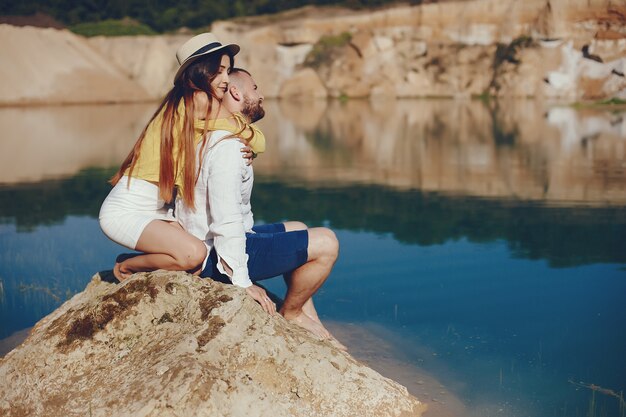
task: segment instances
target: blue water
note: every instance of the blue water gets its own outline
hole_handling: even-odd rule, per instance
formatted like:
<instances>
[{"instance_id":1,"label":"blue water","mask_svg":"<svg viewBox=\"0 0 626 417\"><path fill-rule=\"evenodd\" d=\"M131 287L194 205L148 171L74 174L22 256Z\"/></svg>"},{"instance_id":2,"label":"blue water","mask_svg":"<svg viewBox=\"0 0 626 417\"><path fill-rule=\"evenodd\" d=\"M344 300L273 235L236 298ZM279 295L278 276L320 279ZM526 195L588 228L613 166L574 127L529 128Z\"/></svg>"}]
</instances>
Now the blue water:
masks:
<instances>
[{"instance_id":1,"label":"blue water","mask_svg":"<svg viewBox=\"0 0 626 417\"><path fill-rule=\"evenodd\" d=\"M488 402L518 415L586 415L589 392L576 393L576 388L570 381L584 381L606 387L624 387L626 364L625 354L626 340L622 325L625 311L626 273L617 265L604 264L570 268L551 269L544 260L515 259L503 240L485 244L471 243L464 239L429 247L402 244L389 237L343 231L339 235L342 242L344 261L339 262L333 279L326 284L320 308L332 317L358 322L364 320L380 323L400 335L399 346L415 363L441 377L448 385L463 384L462 395L470 404ZM421 346L417 352L412 352L412 346ZM569 413L564 413L569 402Z\"/></svg>"},{"instance_id":2,"label":"blue water","mask_svg":"<svg viewBox=\"0 0 626 417\"><path fill-rule=\"evenodd\" d=\"M575 384L593 384L620 392L626 388L626 333L623 326L626 315L625 209L542 207L388 189L384 187L306 188L259 177L253 202L257 221L264 222L299 218L311 225L326 225L336 230L342 249L333 273L315 300L323 319L367 325L372 322L388 330L399 352L417 366L435 375L469 406L513 416L587 416L593 391ZM23 201L18 211L3 204L0 228L0 339L31 326L73 294L82 290L94 272L110 269L115 256L123 250L101 234L96 218L98 204L84 198L85 190L100 190L100 201L105 196L107 171L86 171L71 180L45 182L25 188L4 186L0 191L1 201ZM596 394L597 415L620 415L618 398ZM284 287L280 279L267 283L268 289L281 295ZM63 201L60 207L45 207L44 201ZM491 214L490 220L478 221L486 212ZM563 230L577 242L566 241Z\"/></svg>"},{"instance_id":3,"label":"blue water","mask_svg":"<svg viewBox=\"0 0 626 417\"><path fill-rule=\"evenodd\" d=\"M572 267L553 268L544 260L521 259L515 256L506 241L498 240L487 243L473 243L464 238L430 246L404 244L387 235L339 230L342 254L317 303L324 316L337 320L378 323L395 333L397 346L412 362L436 375L448 386L455 388L471 409L488 407L493 415L538 416L588 416L592 392L576 384L580 382L613 388L618 394L626 387L626 333L623 328L626 311L626 272L620 263L595 264ZM620 415L618 398L595 398L605 412L597 411L598 415Z\"/></svg>"}]
</instances>

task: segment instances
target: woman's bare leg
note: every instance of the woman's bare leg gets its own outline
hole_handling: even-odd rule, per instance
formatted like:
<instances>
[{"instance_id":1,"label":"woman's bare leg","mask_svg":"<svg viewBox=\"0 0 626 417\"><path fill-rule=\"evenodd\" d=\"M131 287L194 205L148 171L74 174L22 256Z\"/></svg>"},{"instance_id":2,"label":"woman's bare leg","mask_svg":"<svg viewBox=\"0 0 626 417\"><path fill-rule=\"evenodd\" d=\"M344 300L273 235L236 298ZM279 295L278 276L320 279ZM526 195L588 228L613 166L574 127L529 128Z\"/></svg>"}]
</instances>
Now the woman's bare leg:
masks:
<instances>
[{"instance_id":1,"label":"woman's bare leg","mask_svg":"<svg viewBox=\"0 0 626 417\"><path fill-rule=\"evenodd\" d=\"M192 273L198 273L207 253L205 243L183 230L178 223L159 220L153 220L143 231L138 241L135 249L145 253L127 259L115 265L114 274L121 281L129 277L133 272L151 271L159 269L188 271Z\"/></svg>"}]
</instances>

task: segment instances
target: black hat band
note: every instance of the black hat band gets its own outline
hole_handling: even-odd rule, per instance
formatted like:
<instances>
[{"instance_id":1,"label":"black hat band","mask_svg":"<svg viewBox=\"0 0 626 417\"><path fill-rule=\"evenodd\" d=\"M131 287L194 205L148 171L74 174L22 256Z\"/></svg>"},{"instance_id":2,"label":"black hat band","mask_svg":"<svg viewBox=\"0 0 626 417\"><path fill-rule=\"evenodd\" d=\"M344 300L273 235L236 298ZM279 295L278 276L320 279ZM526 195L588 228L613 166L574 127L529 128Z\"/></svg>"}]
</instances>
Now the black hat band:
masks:
<instances>
[{"instance_id":1,"label":"black hat band","mask_svg":"<svg viewBox=\"0 0 626 417\"><path fill-rule=\"evenodd\" d=\"M200 55L212 49L214 49L222 46L223 45L219 42L213 42L199 49L187 58L188 59L198 55Z\"/></svg>"}]
</instances>

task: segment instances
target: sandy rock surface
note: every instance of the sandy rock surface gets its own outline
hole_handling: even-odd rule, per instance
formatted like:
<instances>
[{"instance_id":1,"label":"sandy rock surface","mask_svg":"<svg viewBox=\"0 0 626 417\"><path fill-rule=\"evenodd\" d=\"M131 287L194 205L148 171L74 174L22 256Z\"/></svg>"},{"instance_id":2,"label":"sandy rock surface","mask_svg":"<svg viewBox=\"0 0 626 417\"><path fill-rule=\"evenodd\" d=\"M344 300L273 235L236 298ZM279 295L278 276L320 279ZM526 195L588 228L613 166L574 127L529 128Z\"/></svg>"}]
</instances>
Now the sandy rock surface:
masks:
<instances>
[{"instance_id":1,"label":"sandy rock surface","mask_svg":"<svg viewBox=\"0 0 626 417\"><path fill-rule=\"evenodd\" d=\"M186 273L156 272L137 275L120 285L106 282L97 274L84 292L79 293L37 324L26 341L0 361L0 414L4 416L340 416L421 416L426 407L409 394L404 387L382 376L326 342L316 340L303 330L290 324L280 317L269 317L242 289L192 277Z\"/></svg>"}]
</instances>

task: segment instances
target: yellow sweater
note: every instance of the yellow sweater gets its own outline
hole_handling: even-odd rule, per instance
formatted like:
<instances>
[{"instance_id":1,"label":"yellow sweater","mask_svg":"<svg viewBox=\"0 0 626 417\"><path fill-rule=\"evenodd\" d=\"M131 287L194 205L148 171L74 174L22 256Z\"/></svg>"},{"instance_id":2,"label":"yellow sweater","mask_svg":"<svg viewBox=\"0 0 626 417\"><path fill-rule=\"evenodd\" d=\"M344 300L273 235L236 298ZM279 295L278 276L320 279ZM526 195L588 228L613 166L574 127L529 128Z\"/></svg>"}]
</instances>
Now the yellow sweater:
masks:
<instances>
[{"instance_id":1,"label":"yellow sweater","mask_svg":"<svg viewBox=\"0 0 626 417\"><path fill-rule=\"evenodd\" d=\"M164 109L154 119L148 126L140 149L140 153L132 172L132 177L156 183L159 181L161 131ZM208 131L225 130L237 134L245 125L246 127L240 136L246 140L254 133L253 137L249 144L255 154L265 152L265 136L254 124L246 124L245 120L241 114L236 113L229 119L225 118L210 120L207 125ZM180 146L180 135L184 118L183 111L184 103L178 106L178 122L174 129L174 136L172 153L177 156ZM195 133L194 144L198 145L202 139L205 126L205 120L197 119L194 122ZM175 175L175 186L182 186L182 170L185 164L181 162ZM128 175L130 169L126 169L125 175Z\"/></svg>"}]
</instances>

